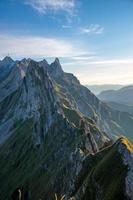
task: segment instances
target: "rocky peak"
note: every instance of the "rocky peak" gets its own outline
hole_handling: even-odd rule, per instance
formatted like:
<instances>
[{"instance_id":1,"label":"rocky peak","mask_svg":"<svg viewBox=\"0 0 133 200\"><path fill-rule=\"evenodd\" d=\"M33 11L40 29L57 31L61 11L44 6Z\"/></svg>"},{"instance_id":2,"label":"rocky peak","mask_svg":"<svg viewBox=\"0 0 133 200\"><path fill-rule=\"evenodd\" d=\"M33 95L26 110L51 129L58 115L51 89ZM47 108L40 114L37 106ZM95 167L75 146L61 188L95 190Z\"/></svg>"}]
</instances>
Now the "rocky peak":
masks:
<instances>
[{"instance_id":1,"label":"rocky peak","mask_svg":"<svg viewBox=\"0 0 133 200\"><path fill-rule=\"evenodd\" d=\"M63 71L62 67L58 58L55 58L55 61L52 63L51 64L49 68L49 73L55 77L57 77L62 76L64 72Z\"/></svg>"},{"instance_id":2,"label":"rocky peak","mask_svg":"<svg viewBox=\"0 0 133 200\"><path fill-rule=\"evenodd\" d=\"M15 62L13 59L8 56L7 56L1 61L0 62L0 78L4 78L14 64Z\"/></svg>"},{"instance_id":3,"label":"rocky peak","mask_svg":"<svg viewBox=\"0 0 133 200\"><path fill-rule=\"evenodd\" d=\"M0 63L1 70L5 70L4 71L8 69L8 68L12 68L10 67L16 62L10 57L6 56Z\"/></svg>"},{"instance_id":4,"label":"rocky peak","mask_svg":"<svg viewBox=\"0 0 133 200\"><path fill-rule=\"evenodd\" d=\"M39 62L39 66L43 68L46 73L48 73L49 64L48 63L44 58L43 60Z\"/></svg>"},{"instance_id":5,"label":"rocky peak","mask_svg":"<svg viewBox=\"0 0 133 200\"><path fill-rule=\"evenodd\" d=\"M46 66L49 66L48 62L44 59L40 62L42 63Z\"/></svg>"},{"instance_id":6,"label":"rocky peak","mask_svg":"<svg viewBox=\"0 0 133 200\"><path fill-rule=\"evenodd\" d=\"M3 63L8 63L9 64L14 62L14 61L11 57L7 56L3 58L5 59L2 60Z\"/></svg>"},{"instance_id":7,"label":"rocky peak","mask_svg":"<svg viewBox=\"0 0 133 200\"><path fill-rule=\"evenodd\" d=\"M59 58L56 57L54 62L60 64Z\"/></svg>"}]
</instances>

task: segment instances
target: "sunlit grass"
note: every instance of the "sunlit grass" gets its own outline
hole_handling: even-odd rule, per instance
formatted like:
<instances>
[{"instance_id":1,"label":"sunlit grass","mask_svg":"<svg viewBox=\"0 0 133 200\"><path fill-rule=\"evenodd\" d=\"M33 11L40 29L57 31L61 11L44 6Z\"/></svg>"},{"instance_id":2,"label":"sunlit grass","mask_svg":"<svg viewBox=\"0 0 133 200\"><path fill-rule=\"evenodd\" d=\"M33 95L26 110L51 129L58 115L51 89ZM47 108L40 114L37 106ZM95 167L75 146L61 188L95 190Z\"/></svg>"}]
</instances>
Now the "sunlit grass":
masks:
<instances>
[{"instance_id":1,"label":"sunlit grass","mask_svg":"<svg viewBox=\"0 0 133 200\"><path fill-rule=\"evenodd\" d=\"M64 200L65 196L65 195L62 196L58 198L57 194L55 192L55 200Z\"/></svg>"},{"instance_id":2,"label":"sunlit grass","mask_svg":"<svg viewBox=\"0 0 133 200\"><path fill-rule=\"evenodd\" d=\"M123 137L121 137L120 140L123 145L125 145L128 150L132 153L133 153L133 144L129 142L129 140L127 138Z\"/></svg>"}]
</instances>

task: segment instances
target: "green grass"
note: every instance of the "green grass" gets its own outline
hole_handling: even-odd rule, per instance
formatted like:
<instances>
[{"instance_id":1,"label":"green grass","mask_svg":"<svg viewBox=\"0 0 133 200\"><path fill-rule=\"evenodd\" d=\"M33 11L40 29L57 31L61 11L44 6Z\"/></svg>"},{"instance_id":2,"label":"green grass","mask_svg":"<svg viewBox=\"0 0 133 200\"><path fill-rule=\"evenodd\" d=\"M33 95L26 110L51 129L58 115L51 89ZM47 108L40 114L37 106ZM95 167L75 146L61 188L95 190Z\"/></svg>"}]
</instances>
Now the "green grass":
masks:
<instances>
[{"instance_id":1,"label":"green grass","mask_svg":"<svg viewBox=\"0 0 133 200\"><path fill-rule=\"evenodd\" d=\"M64 122L60 120L60 123L59 121L51 127L48 134L44 138L44 140L40 146L34 146L32 136L33 127L33 123L32 119L25 122L15 123L15 131L12 135L0 149L0 199L5 200L9 200L14 190L19 187L23 187L25 191L29 190L31 193L31 200L38 200L39 198L52 200L56 191L60 195L69 188L69 183L70 177L72 177L74 173L73 171L73 166L69 159L71 152L75 151L76 147L78 147L81 141L81 136L79 130L71 132L71 128L68 127L63 130Z\"/></svg>"},{"instance_id":2,"label":"green grass","mask_svg":"<svg viewBox=\"0 0 133 200\"><path fill-rule=\"evenodd\" d=\"M65 115L71 123L75 124L76 127L79 127L79 125L81 118L80 114L75 110L65 107L63 107L63 110Z\"/></svg>"},{"instance_id":3,"label":"green grass","mask_svg":"<svg viewBox=\"0 0 133 200\"><path fill-rule=\"evenodd\" d=\"M84 200L92 200L96 198L97 191L99 194L99 198L103 200L116 200L127 199L124 195L125 185L125 179L127 172L127 166L124 165L120 154L118 151L118 147L114 144L113 146L97 154L93 157L94 162L92 164L91 173L86 173L86 177L87 185L85 193L81 199Z\"/></svg>"},{"instance_id":4,"label":"green grass","mask_svg":"<svg viewBox=\"0 0 133 200\"><path fill-rule=\"evenodd\" d=\"M32 138L31 134L32 128L32 123L33 122L29 121L28 122L20 124L16 130L16 133L13 134L8 141L4 144L0 150L0 181L0 189L1 187L0 194L0 199L9 199L10 196L13 191L14 190L18 187L20 187L25 184L25 181L30 177L28 177L30 172L33 172L34 167L36 162L37 162L37 156L35 152L33 152L33 147L31 142Z\"/></svg>"},{"instance_id":5,"label":"green grass","mask_svg":"<svg viewBox=\"0 0 133 200\"><path fill-rule=\"evenodd\" d=\"M127 168L123 163L121 156L118 151L117 148L119 148L114 146L104 158L97 166L95 170L93 175L98 183L101 187L102 191L103 191L101 195L102 195L103 200L112 200L116 199L119 200L124 199L124 195L125 179L127 171ZM102 173L102 177L101 175Z\"/></svg>"}]
</instances>

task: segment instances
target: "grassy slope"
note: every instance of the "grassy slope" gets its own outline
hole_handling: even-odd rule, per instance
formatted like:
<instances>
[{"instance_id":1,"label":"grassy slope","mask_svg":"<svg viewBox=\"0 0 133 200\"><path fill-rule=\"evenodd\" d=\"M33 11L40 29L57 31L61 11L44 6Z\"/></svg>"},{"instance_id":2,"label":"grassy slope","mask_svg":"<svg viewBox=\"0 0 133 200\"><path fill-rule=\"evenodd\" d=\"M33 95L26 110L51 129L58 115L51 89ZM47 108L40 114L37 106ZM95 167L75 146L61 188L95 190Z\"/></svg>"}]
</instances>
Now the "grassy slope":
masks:
<instances>
[{"instance_id":1,"label":"grassy slope","mask_svg":"<svg viewBox=\"0 0 133 200\"><path fill-rule=\"evenodd\" d=\"M52 127L48 134L45 138L44 143L39 147L33 146L32 139L32 134L33 124L32 119L26 122L18 125L15 132L0 149L0 199L5 200L9 200L12 193L15 189L19 187L23 187L25 191L28 189L31 191L31 200L37 200L40 198L47 199L48 194L52 196L48 198L51 199L56 191L59 195L59 192L64 190L68 187L67 182L69 182L70 177L73 172L68 170L74 169L69 161L69 157L71 152L75 151L76 147L80 143L81 139L81 135L75 132L72 133L67 127L64 131L61 124L59 127L59 122ZM66 179L66 184L61 182ZM60 124L62 123L60 120Z\"/></svg>"},{"instance_id":2,"label":"grassy slope","mask_svg":"<svg viewBox=\"0 0 133 200\"><path fill-rule=\"evenodd\" d=\"M33 122L29 121L24 124L19 125L19 127L17 127L16 133L12 135L8 141L1 147L0 152L0 164L1 162L0 169L0 189L1 187L0 194L0 199L9 199L10 196L13 191L14 190L18 187L20 187L25 184L25 183L29 177L29 174L33 173L35 168L34 167L36 163L38 160L36 153L34 150L31 142L32 138L31 133L30 135L32 128L32 123Z\"/></svg>"},{"instance_id":3,"label":"grassy slope","mask_svg":"<svg viewBox=\"0 0 133 200\"><path fill-rule=\"evenodd\" d=\"M118 151L118 146L120 143L126 146L127 150L133 153L133 145L125 138L120 138L115 144L109 147L108 147L96 154L87 156L83 163L83 167L81 172L77 181L77 186L75 192L74 190L72 196L76 196L76 199L85 200L92 200L96 199L107 200L125 200L129 199L125 196L125 176L126 178L128 168L123 163L123 161L121 155Z\"/></svg>"},{"instance_id":4,"label":"grassy slope","mask_svg":"<svg viewBox=\"0 0 133 200\"><path fill-rule=\"evenodd\" d=\"M1 187L0 194L0 199L9 199L13 191L18 187L27 187L27 183L30 188L30 189L34 195L34 199L39 199L39 197L43 191L45 191L48 186L49 182L49 177L48 173L43 173L43 170L41 170L40 162L43 156L42 154L41 156L41 151L34 147L33 148L32 139L32 121L29 121L19 126L15 134L13 134L11 138L6 142L4 146L2 146L0 154L0 164L1 162L0 169L0 189ZM46 183L47 181L47 185L46 187Z\"/></svg>"},{"instance_id":5,"label":"grassy slope","mask_svg":"<svg viewBox=\"0 0 133 200\"><path fill-rule=\"evenodd\" d=\"M104 158L97 166L94 171L93 175L92 175L93 177L100 187L102 191L102 193L101 195L103 200L112 200L116 199L119 200L124 199L124 195L123 193L125 186L125 179L127 171L126 166L124 166L120 155L117 151L117 147L113 147L109 152ZM102 177L101 175L102 173Z\"/></svg>"},{"instance_id":6,"label":"grassy slope","mask_svg":"<svg viewBox=\"0 0 133 200\"><path fill-rule=\"evenodd\" d=\"M48 193L51 194L51 200L54 193L54 187L58 177L61 183L58 187L57 194L63 186L62 181L64 180L69 181L71 171L66 169L67 165L69 170L69 163L67 157L75 148L81 139L80 135L75 136L71 134L71 136L66 132L61 132L62 138L58 135L54 134L49 136L49 138L46 137L43 146L40 148L34 147L32 143L32 132L33 124L31 119L25 123L20 124L16 129L16 133L12 135L8 141L4 144L0 150L0 194L0 199L9 200L12 192L18 187L23 186L27 191L27 186L32 193L31 200L36 200L40 198L45 199ZM83 164L83 168L81 172L77 181L77 191L82 185L85 179L86 180L87 186L85 193L80 199L89 200L87 199L93 200L95 199L97 190L98 190L97 185L101 186L100 187L102 200L111 200L118 199L116 200L126 199L124 196L123 190L125 186L124 180L127 172L127 168L123 165L121 157L118 151L117 145L112 146L100 152L95 155L91 155L87 157ZM127 143L125 139L120 141L127 146L128 143L128 149L132 149L128 142ZM62 151L60 155L58 151L64 145L67 149L63 148L64 152ZM45 170L42 166L46 164L47 162L48 164ZM56 159L55 151L57 156L61 155L63 156Z\"/></svg>"}]
</instances>

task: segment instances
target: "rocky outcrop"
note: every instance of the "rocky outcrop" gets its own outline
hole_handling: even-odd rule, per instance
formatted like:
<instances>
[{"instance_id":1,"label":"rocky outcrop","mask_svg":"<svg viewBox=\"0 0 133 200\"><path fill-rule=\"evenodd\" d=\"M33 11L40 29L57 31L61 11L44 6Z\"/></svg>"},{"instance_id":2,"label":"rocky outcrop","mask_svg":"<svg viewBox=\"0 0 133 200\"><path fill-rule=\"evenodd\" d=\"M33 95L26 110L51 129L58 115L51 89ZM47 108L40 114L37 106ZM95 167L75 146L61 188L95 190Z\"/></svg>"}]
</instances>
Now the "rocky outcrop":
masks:
<instances>
[{"instance_id":1,"label":"rocky outcrop","mask_svg":"<svg viewBox=\"0 0 133 200\"><path fill-rule=\"evenodd\" d=\"M25 59L20 62L16 62L12 68L10 72L5 79L4 78L0 84L0 102L1 102L7 97L14 92L21 86L23 78L25 77L26 69L27 71L28 61Z\"/></svg>"},{"instance_id":2,"label":"rocky outcrop","mask_svg":"<svg viewBox=\"0 0 133 200\"><path fill-rule=\"evenodd\" d=\"M75 191L73 191L71 198L75 200L85 199L86 200L90 199L91 200L103 199L108 200L108 199L112 200L116 199L119 200L123 199L124 200L131 200L133 199L132 182L133 184L132 167L133 145L125 138L120 138L120 139L116 141L113 145L109 146L101 151L98 152L94 155L88 155L84 160L82 167L82 169L78 177L77 183L77 187Z\"/></svg>"},{"instance_id":3,"label":"rocky outcrop","mask_svg":"<svg viewBox=\"0 0 133 200\"><path fill-rule=\"evenodd\" d=\"M125 190L127 196L128 196L130 200L133 200L133 145L125 138L121 138L120 141L119 148L119 152L121 153L124 165L128 166L127 167L127 174L125 178L126 190L126 192Z\"/></svg>"},{"instance_id":4,"label":"rocky outcrop","mask_svg":"<svg viewBox=\"0 0 133 200\"><path fill-rule=\"evenodd\" d=\"M50 75L51 73L51 76L59 77L63 75L63 71L59 60L58 58L55 58L55 60L50 66L50 68L48 65L48 70Z\"/></svg>"}]
</instances>

